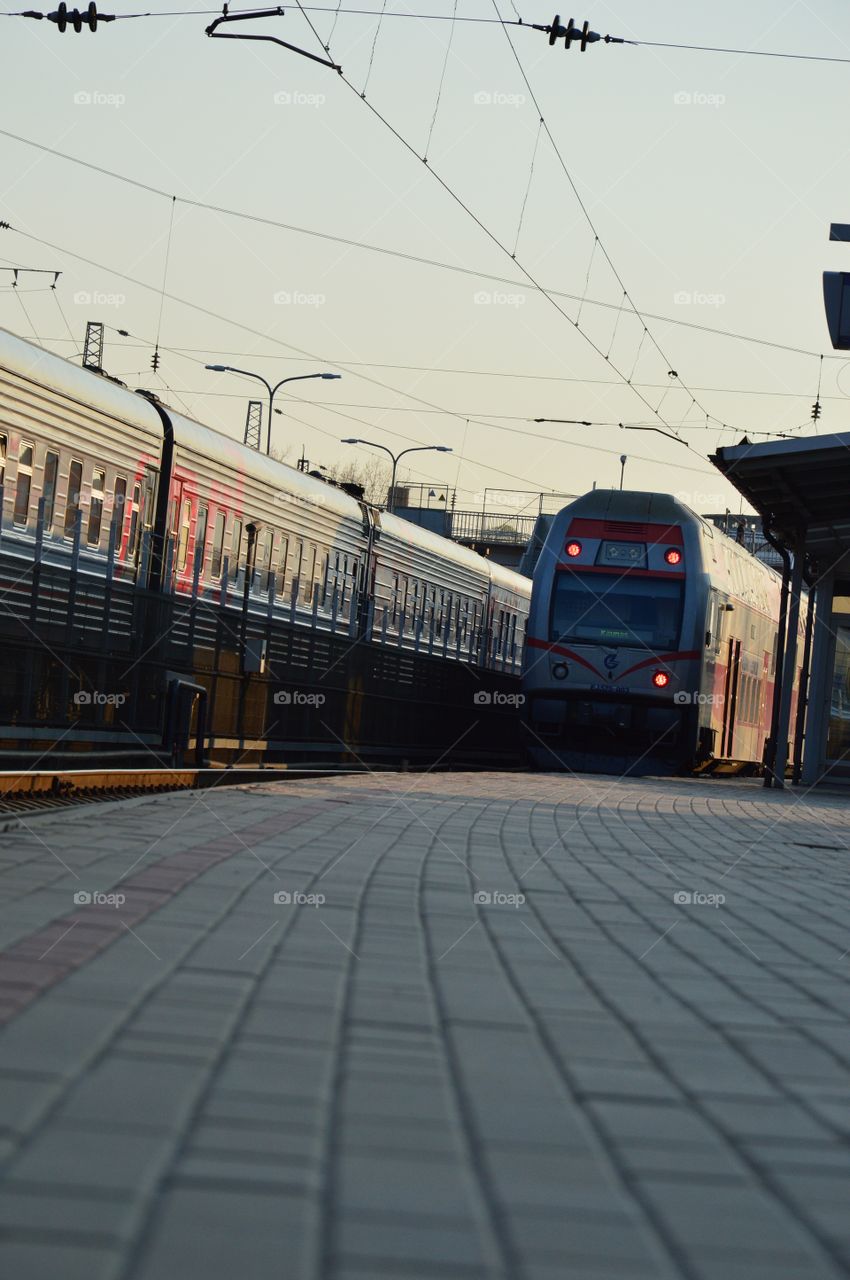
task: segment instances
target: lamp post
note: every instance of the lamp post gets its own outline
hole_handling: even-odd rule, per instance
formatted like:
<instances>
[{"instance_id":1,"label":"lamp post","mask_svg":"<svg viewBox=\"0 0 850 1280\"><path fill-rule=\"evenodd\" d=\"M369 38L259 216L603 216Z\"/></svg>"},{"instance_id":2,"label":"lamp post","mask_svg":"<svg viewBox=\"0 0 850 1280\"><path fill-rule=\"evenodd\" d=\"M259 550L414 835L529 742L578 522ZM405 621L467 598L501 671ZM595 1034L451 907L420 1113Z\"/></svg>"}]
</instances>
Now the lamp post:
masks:
<instances>
[{"instance_id":1,"label":"lamp post","mask_svg":"<svg viewBox=\"0 0 850 1280\"><path fill-rule=\"evenodd\" d=\"M390 492L390 500L387 505L389 512L393 513L395 505L395 487L398 462L404 456L412 452L425 451L434 451L444 453L451 453L453 448L445 446L416 446L405 449L396 454L386 446L360 438L343 438L340 442L353 445L359 444L379 449L387 453L392 458L392 474Z\"/></svg>"},{"instance_id":2,"label":"lamp post","mask_svg":"<svg viewBox=\"0 0 850 1280\"><path fill-rule=\"evenodd\" d=\"M231 372L260 381L266 388L269 397L268 410L267 444L266 453L270 455L271 429L272 415L275 395L282 385L293 381L319 378L326 380L333 380L341 378L342 374L324 372L302 375L295 375L281 379L277 384L273 385L261 374L229 366L214 364L207 364L205 369L216 372Z\"/></svg>"}]
</instances>

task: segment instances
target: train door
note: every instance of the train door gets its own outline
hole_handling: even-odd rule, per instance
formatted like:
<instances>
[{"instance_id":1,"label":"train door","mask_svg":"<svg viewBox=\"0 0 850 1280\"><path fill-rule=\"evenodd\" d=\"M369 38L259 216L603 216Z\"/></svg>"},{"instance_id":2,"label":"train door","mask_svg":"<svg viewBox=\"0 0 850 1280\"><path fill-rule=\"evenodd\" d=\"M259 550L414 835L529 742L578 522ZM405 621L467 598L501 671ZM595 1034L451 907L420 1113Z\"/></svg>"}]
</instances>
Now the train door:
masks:
<instances>
[{"instance_id":1,"label":"train door","mask_svg":"<svg viewBox=\"0 0 850 1280\"><path fill-rule=\"evenodd\" d=\"M727 642L727 667L723 703L723 722L720 754L722 758L731 758L741 672L741 641L730 637Z\"/></svg>"}]
</instances>

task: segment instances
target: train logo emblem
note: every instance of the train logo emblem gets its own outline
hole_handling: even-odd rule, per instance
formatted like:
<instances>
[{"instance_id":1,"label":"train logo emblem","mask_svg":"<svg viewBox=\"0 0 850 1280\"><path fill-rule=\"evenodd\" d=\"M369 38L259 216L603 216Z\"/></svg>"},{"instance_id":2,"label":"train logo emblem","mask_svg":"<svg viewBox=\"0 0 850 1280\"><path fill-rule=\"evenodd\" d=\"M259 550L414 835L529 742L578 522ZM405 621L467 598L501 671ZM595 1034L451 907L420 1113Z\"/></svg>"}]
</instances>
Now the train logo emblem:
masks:
<instances>
[{"instance_id":1,"label":"train logo emblem","mask_svg":"<svg viewBox=\"0 0 850 1280\"><path fill-rule=\"evenodd\" d=\"M618 664L619 656L617 653L607 653L604 659L604 665L609 674L609 678L613 678L613 674Z\"/></svg>"}]
</instances>

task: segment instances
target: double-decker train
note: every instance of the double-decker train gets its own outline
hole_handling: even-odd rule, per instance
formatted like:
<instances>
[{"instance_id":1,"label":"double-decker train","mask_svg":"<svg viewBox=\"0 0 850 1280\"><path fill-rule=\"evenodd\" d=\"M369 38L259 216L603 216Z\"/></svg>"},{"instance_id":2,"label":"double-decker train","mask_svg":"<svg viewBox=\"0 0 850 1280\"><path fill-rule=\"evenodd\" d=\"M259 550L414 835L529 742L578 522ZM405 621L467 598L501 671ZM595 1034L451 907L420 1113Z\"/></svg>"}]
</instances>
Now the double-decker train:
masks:
<instances>
[{"instance_id":1,"label":"double-decker train","mask_svg":"<svg viewBox=\"0 0 850 1280\"><path fill-rule=\"evenodd\" d=\"M770 729L781 587L779 575L670 494L596 490L571 503L555 517L535 569L523 671L525 748L539 768L581 768L622 773L691 768L719 760L761 765Z\"/></svg>"},{"instance_id":2,"label":"double-decker train","mask_svg":"<svg viewBox=\"0 0 850 1280\"><path fill-rule=\"evenodd\" d=\"M386 700L387 750L417 745L416 699L420 728L429 720L428 689L434 690L433 747L454 732L450 712L461 676L469 681L469 721L474 717L473 691L489 687L482 677L518 681L530 589L529 580L447 540L258 452L98 372L80 367L0 329L0 544L3 587L21 583L28 564L93 580L99 575L118 585L211 607L195 611L200 625L214 607L230 626L202 652L195 623L178 663L183 675L211 686L212 648L221 675L241 679L245 674L245 617L270 655L282 632L326 637L323 650L314 647L296 677L301 688L323 675L321 663L333 668L324 691L338 695L326 735L361 748L378 747L382 728L376 719L367 733L351 727L367 723L352 701L364 690ZM70 622L67 634L50 642L60 666L7 668L0 680L0 724L41 721L44 735L72 721L66 701L74 688L59 667L80 668L55 646L77 634ZM257 659L253 674L262 676L262 701L269 703L267 745L274 751L309 746L295 715L274 711L295 676L285 665ZM68 740L122 741L116 718L91 706L77 716ZM218 742L245 746L244 695L229 699L243 709L229 714L222 696L217 699ZM15 614L25 643L37 647L39 629L26 622L28 603ZM405 728L389 705L403 695L409 700ZM31 709L20 707L23 686L32 688ZM457 674L437 677L438 668Z\"/></svg>"}]
</instances>

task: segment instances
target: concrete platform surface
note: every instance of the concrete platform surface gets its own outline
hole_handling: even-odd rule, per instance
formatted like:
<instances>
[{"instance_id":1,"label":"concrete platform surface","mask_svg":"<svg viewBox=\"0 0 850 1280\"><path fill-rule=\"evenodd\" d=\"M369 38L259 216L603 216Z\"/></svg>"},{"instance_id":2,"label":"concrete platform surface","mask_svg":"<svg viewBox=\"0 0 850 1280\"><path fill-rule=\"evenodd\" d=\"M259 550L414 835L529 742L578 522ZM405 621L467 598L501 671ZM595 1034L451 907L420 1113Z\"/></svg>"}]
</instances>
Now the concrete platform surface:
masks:
<instances>
[{"instance_id":1,"label":"concrete platform surface","mask_svg":"<svg viewBox=\"0 0 850 1280\"><path fill-rule=\"evenodd\" d=\"M850 830L844 796L766 792L757 783L485 774L397 775L266 783L170 795L51 814L0 833L0 1159L0 1274L12 1280L682 1280L817 1280L850 1275Z\"/></svg>"}]
</instances>

